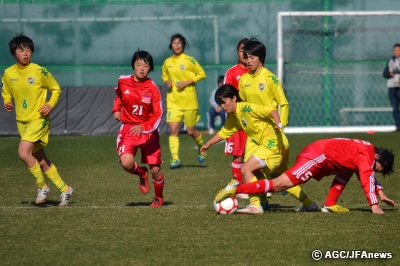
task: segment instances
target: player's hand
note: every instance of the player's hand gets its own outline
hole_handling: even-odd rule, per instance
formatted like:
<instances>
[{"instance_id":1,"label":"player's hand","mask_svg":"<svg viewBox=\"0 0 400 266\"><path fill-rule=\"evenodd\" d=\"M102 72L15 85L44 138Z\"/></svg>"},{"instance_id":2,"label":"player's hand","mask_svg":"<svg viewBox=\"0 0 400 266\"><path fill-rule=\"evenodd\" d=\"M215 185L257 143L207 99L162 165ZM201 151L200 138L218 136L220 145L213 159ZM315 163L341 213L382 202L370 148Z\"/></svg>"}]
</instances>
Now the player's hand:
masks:
<instances>
[{"instance_id":1,"label":"player's hand","mask_svg":"<svg viewBox=\"0 0 400 266\"><path fill-rule=\"evenodd\" d=\"M121 112L117 111L113 113L114 117L114 119L120 121L120 113Z\"/></svg>"},{"instance_id":2,"label":"player's hand","mask_svg":"<svg viewBox=\"0 0 400 266\"><path fill-rule=\"evenodd\" d=\"M188 81L180 81L177 83L177 87L180 89L182 89L191 83Z\"/></svg>"},{"instance_id":3,"label":"player's hand","mask_svg":"<svg viewBox=\"0 0 400 266\"><path fill-rule=\"evenodd\" d=\"M377 214L384 214L383 210L376 204L371 206L372 212L372 213Z\"/></svg>"},{"instance_id":4,"label":"player's hand","mask_svg":"<svg viewBox=\"0 0 400 266\"><path fill-rule=\"evenodd\" d=\"M382 198L381 196L381 200L385 202L388 206L396 207L396 205L394 201L390 199L385 196L385 197Z\"/></svg>"},{"instance_id":5,"label":"player's hand","mask_svg":"<svg viewBox=\"0 0 400 266\"><path fill-rule=\"evenodd\" d=\"M139 136L142 132L142 127L139 125L134 125L136 126L132 126L129 131L132 136Z\"/></svg>"},{"instance_id":6,"label":"player's hand","mask_svg":"<svg viewBox=\"0 0 400 266\"><path fill-rule=\"evenodd\" d=\"M14 108L14 107L11 101L6 103L5 103L4 107L7 112L11 112Z\"/></svg>"},{"instance_id":7,"label":"player's hand","mask_svg":"<svg viewBox=\"0 0 400 266\"><path fill-rule=\"evenodd\" d=\"M210 146L207 142L206 144L201 147L200 150L200 154L203 155L204 155L204 154L208 149Z\"/></svg>"},{"instance_id":8,"label":"player's hand","mask_svg":"<svg viewBox=\"0 0 400 266\"><path fill-rule=\"evenodd\" d=\"M217 107L216 106L215 110L218 114L222 109L223 108Z\"/></svg>"},{"instance_id":9,"label":"player's hand","mask_svg":"<svg viewBox=\"0 0 400 266\"><path fill-rule=\"evenodd\" d=\"M279 130L283 129L283 125L280 123L279 123L275 125L275 129Z\"/></svg>"},{"instance_id":10,"label":"player's hand","mask_svg":"<svg viewBox=\"0 0 400 266\"><path fill-rule=\"evenodd\" d=\"M172 86L172 82L169 80L168 79L165 83L165 85L169 88L173 87Z\"/></svg>"},{"instance_id":11,"label":"player's hand","mask_svg":"<svg viewBox=\"0 0 400 266\"><path fill-rule=\"evenodd\" d=\"M52 109L51 105L47 104L44 105L40 107L38 112L44 116L46 116L50 113Z\"/></svg>"}]
</instances>

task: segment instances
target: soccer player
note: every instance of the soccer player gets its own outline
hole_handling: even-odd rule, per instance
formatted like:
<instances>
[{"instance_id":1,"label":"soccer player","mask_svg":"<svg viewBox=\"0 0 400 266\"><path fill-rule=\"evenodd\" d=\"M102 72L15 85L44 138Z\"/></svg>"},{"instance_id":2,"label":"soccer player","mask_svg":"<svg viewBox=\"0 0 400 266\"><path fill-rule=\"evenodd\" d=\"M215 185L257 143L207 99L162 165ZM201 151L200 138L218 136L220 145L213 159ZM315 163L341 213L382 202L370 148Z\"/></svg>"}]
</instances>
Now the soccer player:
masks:
<instances>
[{"instance_id":1,"label":"soccer player","mask_svg":"<svg viewBox=\"0 0 400 266\"><path fill-rule=\"evenodd\" d=\"M305 183L311 179L321 180L324 176L335 175L340 176L355 173L359 180L364 191L365 195L373 213L380 214L384 213L378 205L378 200L376 196L375 171L385 176L393 173L394 155L391 150L377 147L370 143L359 139L333 138L330 139L318 140L306 146L297 157L293 166L277 178L270 180L261 180L251 183L240 185L236 180L232 180L228 186L220 191L215 198L218 203L225 198L236 193L246 193L257 194L264 193L268 191L274 192L278 192L297 185ZM380 194L382 200L390 206L396 206L394 201Z\"/></svg>"},{"instance_id":2,"label":"soccer player","mask_svg":"<svg viewBox=\"0 0 400 266\"><path fill-rule=\"evenodd\" d=\"M162 107L161 94L158 88L148 76L149 73L154 70L153 59L148 52L138 49L134 54L132 58L131 65L134 71L133 75L120 76L118 82L118 86L115 90L117 95L114 101L114 106L112 111L116 120L122 121L117 140L117 152L120 158L120 162L124 170L131 174L139 176L139 188L144 195L149 192L148 175L148 168L139 166L135 160L135 156L139 148L141 151L141 162L149 165L154 187L155 195L149 207L161 207L163 203L164 173L161 170L160 164L162 163L158 129L162 115Z\"/></svg>"},{"instance_id":3,"label":"soccer player","mask_svg":"<svg viewBox=\"0 0 400 266\"><path fill-rule=\"evenodd\" d=\"M242 75L239 81L239 95L244 101L265 106L270 106L274 108L280 108L280 116L284 128L288 123L289 109L289 105L279 79L274 74L264 67L264 63L266 56L266 49L264 45L255 38L252 38L245 43L243 50L243 54L250 72ZM318 206L308 198L298 185L297 187L290 188L287 192L300 201L304 205L296 211L300 212L318 211ZM263 205L264 209L268 209L268 202L263 194L261 200L265 204L261 204L259 195L249 195L250 203L246 208L239 209L237 213L250 213L258 209ZM288 169L289 151L287 148L282 158L278 158L279 162L276 162L276 168L269 169L272 171L265 174L270 177L275 177L281 174ZM247 138L245 162L253 154L253 150L258 148L257 144ZM259 178L264 178L263 172L254 177L249 175L245 182L246 183L255 181ZM283 134L284 138L285 146L290 147L287 139Z\"/></svg>"},{"instance_id":4,"label":"soccer player","mask_svg":"<svg viewBox=\"0 0 400 266\"><path fill-rule=\"evenodd\" d=\"M243 177L247 180L251 180L254 176L254 172L259 171L265 168L270 172L277 167L282 160L286 150L288 149L287 142L282 141L285 137L281 131L282 125L276 108L270 106L263 106L245 102L240 98L238 90L229 84L221 86L216 92L215 100L228 114L225 125L218 134L217 134L199 150L203 153L211 146L224 139L226 139L242 129L249 139L254 143L257 148L253 148L251 156L245 162L242 167ZM260 215L264 213L261 207L252 210L251 214L256 214Z\"/></svg>"},{"instance_id":5,"label":"soccer player","mask_svg":"<svg viewBox=\"0 0 400 266\"><path fill-rule=\"evenodd\" d=\"M241 170L241 168L243 165L245 149L247 137L243 130L240 130L232 136L226 139L225 146L225 155L231 155L232 157L231 169L233 177L242 185L243 180ZM239 87L239 80L241 76L249 71L246 60L243 54L243 46L250 40L247 38L242 38L237 44L236 49L238 60L237 64L232 67L228 69L225 75L224 84L229 84L238 89ZM248 195L237 195L238 198L248 198Z\"/></svg>"},{"instance_id":6,"label":"soccer player","mask_svg":"<svg viewBox=\"0 0 400 266\"><path fill-rule=\"evenodd\" d=\"M173 169L179 168L181 165L179 157L179 140L178 135L180 122L183 121L187 128L187 132L195 141L199 148L203 145L203 139L201 133L195 129L195 125L200 118L198 111L198 103L196 93L195 83L206 78L206 74L198 62L191 56L184 54L184 50L188 42L181 34L174 34L170 40L169 49L173 51L173 55L165 60L162 67L162 79L169 89L167 95L167 116L166 121L169 125L170 129L169 146L172 158L170 160L170 168ZM205 155L198 153L198 160L201 164L205 159Z\"/></svg>"},{"instance_id":7,"label":"soccer player","mask_svg":"<svg viewBox=\"0 0 400 266\"><path fill-rule=\"evenodd\" d=\"M48 143L50 128L50 120L49 115L58 101L61 91L60 86L51 74L47 69L31 62L31 57L34 51L34 43L30 38L22 34L17 34L9 43L10 54L18 61L13 65L5 70L2 79L3 87L2 94L5 110L11 112L14 108L12 100L14 98L17 126L21 139L18 149L18 154L36 180L36 184L38 192L35 204L40 204L46 201L50 193L50 189L47 185L43 176L43 172L60 192L60 207L64 207L68 206L73 192L73 188L65 183L59 174L57 168L47 157L43 149ZM47 90L51 90L51 97L47 103Z\"/></svg>"}]
</instances>

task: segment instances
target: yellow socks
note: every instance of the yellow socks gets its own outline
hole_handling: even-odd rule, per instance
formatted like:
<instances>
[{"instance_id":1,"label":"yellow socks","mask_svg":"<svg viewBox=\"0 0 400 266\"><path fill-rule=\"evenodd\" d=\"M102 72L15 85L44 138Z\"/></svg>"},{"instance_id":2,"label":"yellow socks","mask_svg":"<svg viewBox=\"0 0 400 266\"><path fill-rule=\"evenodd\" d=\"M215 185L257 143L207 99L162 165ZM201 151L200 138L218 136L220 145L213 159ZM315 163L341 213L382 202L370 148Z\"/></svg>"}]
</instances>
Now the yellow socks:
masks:
<instances>
[{"instance_id":1,"label":"yellow socks","mask_svg":"<svg viewBox=\"0 0 400 266\"><path fill-rule=\"evenodd\" d=\"M169 146L172 158L178 160L179 160L179 140L178 136L169 136Z\"/></svg>"},{"instance_id":2,"label":"yellow socks","mask_svg":"<svg viewBox=\"0 0 400 266\"><path fill-rule=\"evenodd\" d=\"M202 137L201 132L198 137L194 139L199 148L203 146L204 146L203 138Z\"/></svg>"},{"instance_id":3,"label":"yellow socks","mask_svg":"<svg viewBox=\"0 0 400 266\"><path fill-rule=\"evenodd\" d=\"M307 207L311 206L312 202L307 196L301 189L299 185L295 186L286 190L287 192L297 199L306 207Z\"/></svg>"},{"instance_id":4,"label":"yellow socks","mask_svg":"<svg viewBox=\"0 0 400 266\"><path fill-rule=\"evenodd\" d=\"M46 175L60 192L64 192L68 191L68 187L64 182L58 173L57 169L54 164L53 164L50 169L46 172L45 173Z\"/></svg>"},{"instance_id":5,"label":"yellow socks","mask_svg":"<svg viewBox=\"0 0 400 266\"><path fill-rule=\"evenodd\" d=\"M43 174L39 164L37 160L36 163L34 167L30 168L28 167L29 170L31 174L35 177L36 181L36 184L38 188L46 188L47 186L45 182Z\"/></svg>"},{"instance_id":6,"label":"yellow socks","mask_svg":"<svg viewBox=\"0 0 400 266\"><path fill-rule=\"evenodd\" d=\"M249 198L250 204L251 205L259 207L261 207L260 194L249 194ZM251 181L251 182L255 182L259 180L254 176Z\"/></svg>"}]
</instances>

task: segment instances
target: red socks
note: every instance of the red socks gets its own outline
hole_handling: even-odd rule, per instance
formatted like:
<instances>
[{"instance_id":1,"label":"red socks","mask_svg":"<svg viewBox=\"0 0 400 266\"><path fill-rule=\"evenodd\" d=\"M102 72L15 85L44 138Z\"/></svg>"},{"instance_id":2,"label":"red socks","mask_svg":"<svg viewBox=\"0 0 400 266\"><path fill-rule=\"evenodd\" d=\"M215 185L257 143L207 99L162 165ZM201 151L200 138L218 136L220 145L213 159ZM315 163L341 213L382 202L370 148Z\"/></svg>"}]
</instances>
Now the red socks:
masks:
<instances>
[{"instance_id":1,"label":"red socks","mask_svg":"<svg viewBox=\"0 0 400 266\"><path fill-rule=\"evenodd\" d=\"M329 207L337 204L337 201L339 197L343 191L350 178L345 177L335 176L334 180L333 180L330 188L325 202L325 206Z\"/></svg>"},{"instance_id":2,"label":"red socks","mask_svg":"<svg viewBox=\"0 0 400 266\"><path fill-rule=\"evenodd\" d=\"M161 178L157 179L152 179L154 187L155 195L157 197L163 198L164 179L164 173Z\"/></svg>"},{"instance_id":3,"label":"red socks","mask_svg":"<svg viewBox=\"0 0 400 266\"><path fill-rule=\"evenodd\" d=\"M262 194L273 190L273 182L270 180L264 179L266 180L261 180L254 182L241 185L237 188L235 194Z\"/></svg>"},{"instance_id":4,"label":"red socks","mask_svg":"<svg viewBox=\"0 0 400 266\"><path fill-rule=\"evenodd\" d=\"M144 168L140 167L135 161L133 168L134 169L130 171L131 174L138 175L140 176L144 174L145 172Z\"/></svg>"},{"instance_id":5,"label":"red socks","mask_svg":"<svg viewBox=\"0 0 400 266\"><path fill-rule=\"evenodd\" d=\"M243 165L243 163L238 163L234 161L232 161L231 168L234 179L238 181L240 185L243 184L242 177L241 168Z\"/></svg>"}]
</instances>

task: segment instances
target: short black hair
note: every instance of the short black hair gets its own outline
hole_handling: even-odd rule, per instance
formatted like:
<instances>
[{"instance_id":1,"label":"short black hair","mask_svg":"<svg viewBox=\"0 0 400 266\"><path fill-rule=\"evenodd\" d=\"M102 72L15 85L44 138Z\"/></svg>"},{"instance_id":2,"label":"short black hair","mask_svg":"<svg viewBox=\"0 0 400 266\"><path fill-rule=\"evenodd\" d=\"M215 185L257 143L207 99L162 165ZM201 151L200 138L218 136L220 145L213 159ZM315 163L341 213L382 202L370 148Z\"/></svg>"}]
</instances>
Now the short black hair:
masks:
<instances>
[{"instance_id":1,"label":"short black hair","mask_svg":"<svg viewBox=\"0 0 400 266\"><path fill-rule=\"evenodd\" d=\"M217 84L218 84L224 81L224 75L220 75L217 80Z\"/></svg>"},{"instance_id":2,"label":"short black hair","mask_svg":"<svg viewBox=\"0 0 400 266\"><path fill-rule=\"evenodd\" d=\"M28 37L24 35L22 34L24 33L18 33L9 43L9 47L11 55L14 56L15 54L16 49L26 47L30 48L31 51L34 52L34 44L32 40Z\"/></svg>"},{"instance_id":3,"label":"short black hair","mask_svg":"<svg viewBox=\"0 0 400 266\"><path fill-rule=\"evenodd\" d=\"M131 63L132 68L134 71L134 65L137 60L140 59L149 64L150 68L150 72L153 71L154 71L154 66L153 59L151 55L151 54L146 51L145 51L138 49L133 55Z\"/></svg>"},{"instance_id":4,"label":"short black hair","mask_svg":"<svg viewBox=\"0 0 400 266\"><path fill-rule=\"evenodd\" d=\"M185 37L184 38L181 34L177 33L177 34L172 35L170 40L169 49L172 50L172 44L175 39L179 39L182 44L183 48L183 52L186 46L187 44L188 46L188 42Z\"/></svg>"},{"instance_id":5,"label":"short black hair","mask_svg":"<svg viewBox=\"0 0 400 266\"><path fill-rule=\"evenodd\" d=\"M225 102L224 99L227 98L233 99L234 96L236 96L236 102L240 102L244 101L240 98L238 90L236 88L229 84L225 84L220 87L217 90L215 94L215 102L220 106Z\"/></svg>"},{"instance_id":6,"label":"short black hair","mask_svg":"<svg viewBox=\"0 0 400 266\"><path fill-rule=\"evenodd\" d=\"M393 48L393 49L397 47L400 47L400 43L398 43L394 45Z\"/></svg>"},{"instance_id":7,"label":"short black hair","mask_svg":"<svg viewBox=\"0 0 400 266\"><path fill-rule=\"evenodd\" d=\"M244 58L246 58L247 60L248 55L251 55L259 57L260 60L263 65L266 57L266 46L265 48L264 44L257 40L257 38L253 37L247 42L243 48L243 52Z\"/></svg>"},{"instance_id":8,"label":"short black hair","mask_svg":"<svg viewBox=\"0 0 400 266\"><path fill-rule=\"evenodd\" d=\"M395 156L392 150L380 147L373 147L375 148L375 152L378 156L378 158L376 158L376 161L380 163L383 168L383 171L381 172L383 176L389 175L393 173L394 173L393 167L394 163L394 160Z\"/></svg>"}]
</instances>

